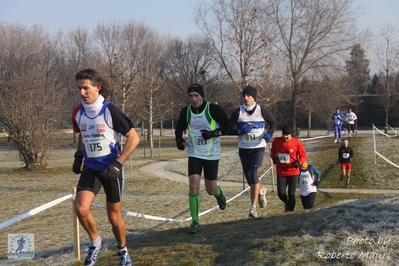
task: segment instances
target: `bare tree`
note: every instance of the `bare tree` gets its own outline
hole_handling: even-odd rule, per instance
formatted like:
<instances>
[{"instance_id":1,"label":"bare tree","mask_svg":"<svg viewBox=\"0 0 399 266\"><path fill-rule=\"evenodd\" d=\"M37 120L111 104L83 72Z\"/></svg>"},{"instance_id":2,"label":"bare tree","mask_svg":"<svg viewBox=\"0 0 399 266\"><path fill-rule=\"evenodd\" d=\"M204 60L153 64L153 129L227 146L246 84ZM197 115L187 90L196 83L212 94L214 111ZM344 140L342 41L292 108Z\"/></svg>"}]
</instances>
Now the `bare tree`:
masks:
<instances>
[{"instance_id":1,"label":"bare tree","mask_svg":"<svg viewBox=\"0 0 399 266\"><path fill-rule=\"evenodd\" d=\"M377 102L383 106L385 114L385 124L388 125L389 123L389 114L392 107L396 105L399 101L399 92L395 88L395 82L396 78L394 75L390 75L393 71L399 67L399 46L398 31L391 23L387 23L380 28L381 38L376 47L375 51L380 68L384 72L385 76L383 79L380 73L380 78L384 83L385 87L381 87L376 91L380 96L376 98Z\"/></svg>"},{"instance_id":2,"label":"bare tree","mask_svg":"<svg viewBox=\"0 0 399 266\"><path fill-rule=\"evenodd\" d=\"M137 61L139 57L141 43L149 28L145 24L132 21L128 21L124 23L114 22L110 24L102 23L98 23L94 33L95 39L97 40L99 48L98 52L99 56L102 60L103 72L108 74L111 82L112 92L110 97L115 104L121 107L122 110L135 121L140 120L140 105L136 102L137 97L140 92L136 77L138 73L137 65Z\"/></svg>"},{"instance_id":3,"label":"bare tree","mask_svg":"<svg viewBox=\"0 0 399 266\"><path fill-rule=\"evenodd\" d=\"M313 125L313 121L318 121L317 127L318 126L326 127L328 130L332 130L332 115L337 108L342 110L344 109L342 105L347 106L346 98L345 85L344 87L345 82L341 77L330 74L324 73L324 76L309 81L305 76L300 87L302 93L299 96L298 112L299 116L307 117L307 125L308 123L307 134L309 138Z\"/></svg>"},{"instance_id":4,"label":"bare tree","mask_svg":"<svg viewBox=\"0 0 399 266\"><path fill-rule=\"evenodd\" d=\"M305 0L269 0L269 6L271 13L269 17L269 22L275 26L276 35L272 36L267 36L269 41L281 56L281 60L286 64L287 76L289 79L291 89L290 118L292 126L296 128L296 117L299 100L299 96L302 92L300 87L304 75L311 76L324 68L334 68L338 71L342 71L342 52L345 52L358 42L359 35L355 27L356 15L351 7L352 1L348 0L327 1L323 0L315 0L311 1Z\"/></svg>"},{"instance_id":5,"label":"bare tree","mask_svg":"<svg viewBox=\"0 0 399 266\"><path fill-rule=\"evenodd\" d=\"M147 131L150 143L150 159L154 156L153 151L154 147L153 134L153 129L154 123L162 121L167 118L168 113L167 111L170 104L170 99L167 98L168 95L165 87L163 78L165 69L165 65L164 61L165 55L166 45L164 45L164 41L158 33L148 28L145 32L138 48L140 51L136 62L136 66L138 71L137 76L137 84L140 89L140 96L139 100L141 104L141 108L140 112L143 118L148 124L148 129Z\"/></svg>"},{"instance_id":6,"label":"bare tree","mask_svg":"<svg viewBox=\"0 0 399 266\"><path fill-rule=\"evenodd\" d=\"M266 50L268 39L268 30L266 18L268 14L261 0L240 0L234 1L214 0L210 2L205 1L199 6L196 18L196 22L200 29L211 42L214 48L216 61L222 66L228 77L236 89L241 92L243 88L249 84L262 88L267 77L267 72L270 62L270 51Z\"/></svg>"},{"instance_id":7,"label":"bare tree","mask_svg":"<svg viewBox=\"0 0 399 266\"><path fill-rule=\"evenodd\" d=\"M183 106L187 104L187 89L189 85L195 82L200 82L201 78L201 71L205 70L209 73L214 73L210 78L206 79L207 99L211 101L213 98L215 86L211 86L214 79L219 76L219 69L213 64L212 55L213 57L212 47L208 39L198 36L191 36L186 41L176 38L172 39L167 42L167 50L165 60L165 75L164 75L168 88L173 92L173 96L176 98L176 106Z\"/></svg>"},{"instance_id":8,"label":"bare tree","mask_svg":"<svg viewBox=\"0 0 399 266\"><path fill-rule=\"evenodd\" d=\"M93 43L88 30L78 26L76 29L72 29L65 33L66 32L59 31L54 38L57 52L55 55L56 66L58 74L62 80L64 86L68 91L71 106L77 103L80 99L76 90L74 76L80 69L91 67L91 59L93 56Z\"/></svg>"},{"instance_id":9,"label":"bare tree","mask_svg":"<svg viewBox=\"0 0 399 266\"><path fill-rule=\"evenodd\" d=\"M93 50L92 40L90 37L88 30L78 27L76 29L72 29L65 33L61 31L58 32L55 37L55 45L56 52L54 55L54 70L56 73L63 90L67 96L67 101L63 102L63 106L65 111L63 120L71 122L71 113L73 109L81 100L79 91L76 87L74 77L79 70L86 68L91 67L91 61ZM76 138L74 133L74 142L76 142Z\"/></svg>"},{"instance_id":10,"label":"bare tree","mask_svg":"<svg viewBox=\"0 0 399 266\"><path fill-rule=\"evenodd\" d=\"M59 128L62 116L62 103L65 99L60 91L61 86L54 73L53 66L54 51L48 34L40 27L35 25L30 28L26 28L16 24L0 24L0 34L2 38L0 42L0 120L8 127L11 140L15 143L18 150L20 159L24 162L27 169L43 168L48 167L47 158L48 152L52 144L51 139Z\"/></svg>"}]
</instances>

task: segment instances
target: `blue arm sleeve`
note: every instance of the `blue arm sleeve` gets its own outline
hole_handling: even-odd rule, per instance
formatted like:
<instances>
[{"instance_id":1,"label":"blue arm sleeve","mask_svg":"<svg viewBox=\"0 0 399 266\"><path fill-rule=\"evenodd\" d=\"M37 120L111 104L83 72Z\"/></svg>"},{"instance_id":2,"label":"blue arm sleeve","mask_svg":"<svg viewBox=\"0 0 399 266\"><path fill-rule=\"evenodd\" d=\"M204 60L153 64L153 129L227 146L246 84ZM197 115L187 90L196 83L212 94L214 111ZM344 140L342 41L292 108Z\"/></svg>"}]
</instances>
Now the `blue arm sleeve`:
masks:
<instances>
[{"instance_id":1,"label":"blue arm sleeve","mask_svg":"<svg viewBox=\"0 0 399 266\"><path fill-rule=\"evenodd\" d=\"M316 176L316 178L319 182L321 179L321 173L316 167L312 165L313 171Z\"/></svg>"}]
</instances>

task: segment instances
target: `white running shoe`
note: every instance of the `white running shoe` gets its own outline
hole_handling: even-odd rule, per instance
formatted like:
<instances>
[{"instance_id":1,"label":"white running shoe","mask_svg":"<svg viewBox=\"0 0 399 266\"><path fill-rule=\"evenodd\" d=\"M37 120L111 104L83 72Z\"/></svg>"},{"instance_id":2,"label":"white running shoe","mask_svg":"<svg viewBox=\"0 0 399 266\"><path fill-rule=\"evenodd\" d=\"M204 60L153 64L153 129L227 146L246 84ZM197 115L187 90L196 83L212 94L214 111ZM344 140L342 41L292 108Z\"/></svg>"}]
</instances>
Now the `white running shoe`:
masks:
<instances>
[{"instance_id":1,"label":"white running shoe","mask_svg":"<svg viewBox=\"0 0 399 266\"><path fill-rule=\"evenodd\" d=\"M257 216L256 207L251 206L250 209L249 213L249 217L251 217L256 218Z\"/></svg>"},{"instance_id":2,"label":"white running shoe","mask_svg":"<svg viewBox=\"0 0 399 266\"><path fill-rule=\"evenodd\" d=\"M117 254L119 258L120 262L120 266L132 266L132 261L130 256L127 250L122 250L118 252L117 253Z\"/></svg>"},{"instance_id":3,"label":"white running shoe","mask_svg":"<svg viewBox=\"0 0 399 266\"><path fill-rule=\"evenodd\" d=\"M335 138L334 143L337 143L337 139L336 140Z\"/></svg>"},{"instance_id":4,"label":"white running shoe","mask_svg":"<svg viewBox=\"0 0 399 266\"><path fill-rule=\"evenodd\" d=\"M102 238L101 240L101 244L97 247L96 247L91 244L89 244L89 251L84 263L85 266L90 266L95 265L97 259L100 252L102 251L103 247L104 244Z\"/></svg>"}]
</instances>

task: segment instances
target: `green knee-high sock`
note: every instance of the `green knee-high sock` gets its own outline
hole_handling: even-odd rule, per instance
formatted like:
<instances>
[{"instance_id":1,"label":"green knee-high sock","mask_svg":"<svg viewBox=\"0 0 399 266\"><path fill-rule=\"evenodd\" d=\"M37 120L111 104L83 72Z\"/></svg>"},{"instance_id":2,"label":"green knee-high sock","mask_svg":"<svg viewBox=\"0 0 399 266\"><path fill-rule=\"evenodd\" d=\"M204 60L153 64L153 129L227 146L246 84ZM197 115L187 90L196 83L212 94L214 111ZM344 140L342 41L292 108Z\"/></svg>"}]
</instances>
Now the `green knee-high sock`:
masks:
<instances>
[{"instance_id":1,"label":"green knee-high sock","mask_svg":"<svg viewBox=\"0 0 399 266\"><path fill-rule=\"evenodd\" d=\"M219 197L221 193L221 190L219 186L217 185L216 189L217 188L215 195L215 197Z\"/></svg>"},{"instance_id":2,"label":"green knee-high sock","mask_svg":"<svg viewBox=\"0 0 399 266\"><path fill-rule=\"evenodd\" d=\"M200 202L199 195L193 195L189 194L189 207L191 216L193 221L198 221L198 217L200 206Z\"/></svg>"}]
</instances>

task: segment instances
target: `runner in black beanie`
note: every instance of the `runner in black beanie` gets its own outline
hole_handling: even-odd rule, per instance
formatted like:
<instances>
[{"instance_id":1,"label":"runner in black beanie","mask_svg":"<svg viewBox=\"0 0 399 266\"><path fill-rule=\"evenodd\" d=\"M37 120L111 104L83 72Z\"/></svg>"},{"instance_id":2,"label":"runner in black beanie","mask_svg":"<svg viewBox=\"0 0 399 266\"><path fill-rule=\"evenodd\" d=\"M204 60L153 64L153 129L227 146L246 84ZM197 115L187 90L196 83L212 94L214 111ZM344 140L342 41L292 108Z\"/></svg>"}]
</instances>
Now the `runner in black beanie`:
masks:
<instances>
[{"instance_id":1,"label":"runner in black beanie","mask_svg":"<svg viewBox=\"0 0 399 266\"><path fill-rule=\"evenodd\" d=\"M256 97L257 91L256 89L250 86L248 86L243 90L242 94L243 98L245 94L252 96L256 102Z\"/></svg>"},{"instance_id":2,"label":"runner in black beanie","mask_svg":"<svg viewBox=\"0 0 399 266\"><path fill-rule=\"evenodd\" d=\"M194 83L195 84L191 84L188 89L188 95L191 92L196 92L201 95L202 98L204 98L204 93L203 88L200 84Z\"/></svg>"}]
</instances>

